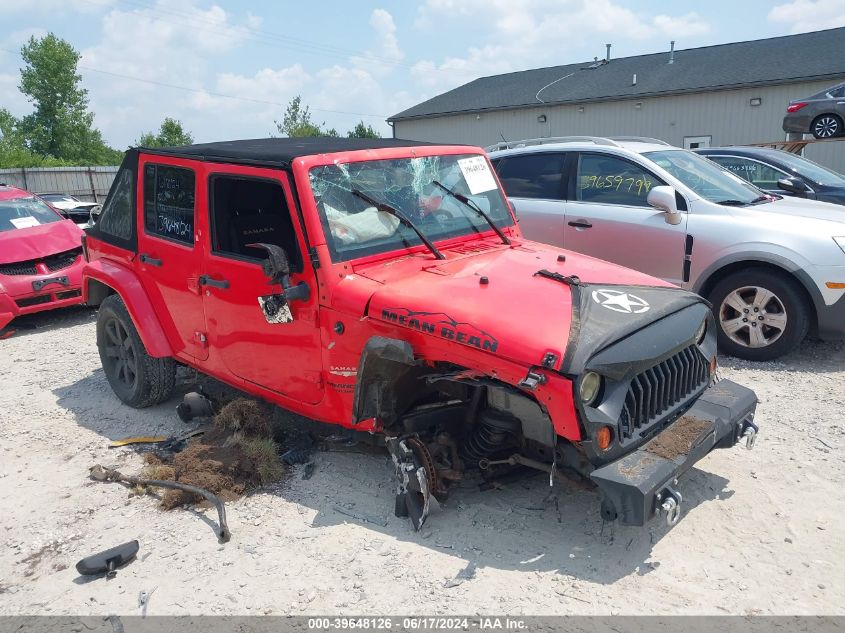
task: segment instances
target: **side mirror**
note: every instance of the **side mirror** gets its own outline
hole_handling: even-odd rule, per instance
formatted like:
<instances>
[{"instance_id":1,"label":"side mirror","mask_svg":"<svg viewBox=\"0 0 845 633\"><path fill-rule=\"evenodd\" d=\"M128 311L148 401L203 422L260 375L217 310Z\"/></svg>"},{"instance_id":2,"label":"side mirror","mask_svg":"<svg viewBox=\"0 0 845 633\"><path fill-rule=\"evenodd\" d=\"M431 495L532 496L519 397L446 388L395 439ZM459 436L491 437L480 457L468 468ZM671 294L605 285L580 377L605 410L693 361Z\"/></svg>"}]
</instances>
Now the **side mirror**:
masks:
<instances>
[{"instance_id":1,"label":"side mirror","mask_svg":"<svg viewBox=\"0 0 845 633\"><path fill-rule=\"evenodd\" d=\"M651 189L647 197L648 204L663 212L666 223L672 225L677 225L681 223L683 216L677 207L676 191L673 187L667 186L656 186Z\"/></svg>"},{"instance_id":2,"label":"side mirror","mask_svg":"<svg viewBox=\"0 0 845 633\"><path fill-rule=\"evenodd\" d=\"M777 185L781 190L796 194L802 194L807 192L807 188L804 182L797 178L789 177L785 177L777 180Z\"/></svg>"},{"instance_id":3,"label":"side mirror","mask_svg":"<svg viewBox=\"0 0 845 633\"><path fill-rule=\"evenodd\" d=\"M102 210L102 205L98 205L91 208L89 214L89 220L88 225L92 226L96 225Z\"/></svg>"},{"instance_id":4,"label":"side mirror","mask_svg":"<svg viewBox=\"0 0 845 633\"><path fill-rule=\"evenodd\" d=\"M290 280L290 270L288 258L283 248L277 245L262 243L252 243L245 246L263 250L269 255L263 264L263 272L268 276L270 285L280 284L283 289L282 295L287 303L298 300L305 301L310 297L310 288L304 281L294 286Z\"/></svg>"}]
</instances>

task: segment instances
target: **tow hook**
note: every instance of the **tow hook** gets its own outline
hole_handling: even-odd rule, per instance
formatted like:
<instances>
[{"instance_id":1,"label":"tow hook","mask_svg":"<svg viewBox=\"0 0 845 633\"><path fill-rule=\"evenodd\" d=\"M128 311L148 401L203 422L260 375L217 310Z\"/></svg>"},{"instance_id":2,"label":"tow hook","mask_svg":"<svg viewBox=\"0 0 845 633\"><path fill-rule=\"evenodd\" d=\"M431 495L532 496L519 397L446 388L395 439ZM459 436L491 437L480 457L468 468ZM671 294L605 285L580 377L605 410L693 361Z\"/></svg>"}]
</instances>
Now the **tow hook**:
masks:
<instances>
[{"instance_id":1,"label":"tow hook","mask_svg":"<svg viewBox=\"0 0 845 633\"><path fill-rule=\"evenodd\" d=\"M679 521L681 513L682 494L668 486L657 495L657 499L660 504L661 511L665 513L665 519L667 526L672 527Z\"/></svg>"},{"instance_id":2,"label":"tow hook","mask_svg":"<svg viewBox=\"0 0 845 633\"><path fill-rule=\"evenodd\" d=\"M740 428L739 439L745 438L746 442L746 450L752 450L756 442L757 436L759 429L750 419L746 419Z\"/></svg>"}]
</instances>

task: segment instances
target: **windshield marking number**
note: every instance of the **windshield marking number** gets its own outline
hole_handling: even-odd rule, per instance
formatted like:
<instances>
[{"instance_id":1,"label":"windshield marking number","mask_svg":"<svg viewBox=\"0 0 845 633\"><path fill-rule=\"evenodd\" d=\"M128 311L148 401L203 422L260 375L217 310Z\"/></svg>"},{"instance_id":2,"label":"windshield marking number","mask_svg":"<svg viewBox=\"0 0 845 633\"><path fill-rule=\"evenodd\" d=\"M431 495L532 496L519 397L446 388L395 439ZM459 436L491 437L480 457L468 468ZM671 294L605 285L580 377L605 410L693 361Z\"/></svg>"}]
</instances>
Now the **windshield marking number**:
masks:
<instances>
[{"instance_id":1,"label":"windshield marking number","mask_svg":"<svg viewBox=\"0 0 845 633\"><path fill-rule=\"evenodd\" d=\"M457 163L463 175L471 195L475 195L496 189L497 187L495 180L487 162L483 156L473 156L468 158L458 160Z\"/></svg>"}]
</instances>

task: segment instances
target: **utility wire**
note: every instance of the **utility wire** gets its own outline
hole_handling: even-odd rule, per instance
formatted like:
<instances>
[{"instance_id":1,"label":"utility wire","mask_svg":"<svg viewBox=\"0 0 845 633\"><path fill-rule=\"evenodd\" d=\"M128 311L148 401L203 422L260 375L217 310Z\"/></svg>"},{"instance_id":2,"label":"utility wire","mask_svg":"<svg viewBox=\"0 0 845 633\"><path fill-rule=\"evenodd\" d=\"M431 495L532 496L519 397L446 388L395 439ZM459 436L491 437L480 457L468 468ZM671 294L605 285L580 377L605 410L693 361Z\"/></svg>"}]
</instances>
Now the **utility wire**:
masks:
<instances>
[{"instance_id":1,"label":"utility wire","mask_svg":"<svg viewBox=\"0 0 845 633\"><path fill-rule=\"evenodd\" d=\"M258 39L257 43L269 46L274 46L295 50L304 50L308 52L326 56L347 59L354 56L361 62L366 62L403 67L411 70L415 65L392 58L376 55L372 53L356 51L319 43L309 40L270 32L245 25L234 25L228 26L204 17L166 9L138 1L126 0L118 0L117 4L137 9L143 9L147 11L146 17L152 20L183 26L193 26L195 22L202 22L216 28L216 30L208 29L219 34L230 34L234 31L245 30ZM162 17L157 17L154 13L186 18L182 21L174 22ZM92 0L82 0L93 5L102 6ZM434 69L438 71L443 69Z\"/></svg>"},{"instance_id":2,"label":"utility wire","mask_svg":"<svg viewBox=\"0 0 845 633\"><path fill-rule=\"evenodd\" d=\"M204 89L194 88L183 86L121 74L94 68L82 65L77 65L79 69L133 81L179 90L223 98L282 107L286 107L287 104L276 102L209 91ZM387 115L365 113L325 109L317 108L308 106L310 110L317 112L331 113L382 119L386 119ZM20 57L20 53L4 48L0 48L1 51L7 52Z\"/></svg>"}]
</instances>

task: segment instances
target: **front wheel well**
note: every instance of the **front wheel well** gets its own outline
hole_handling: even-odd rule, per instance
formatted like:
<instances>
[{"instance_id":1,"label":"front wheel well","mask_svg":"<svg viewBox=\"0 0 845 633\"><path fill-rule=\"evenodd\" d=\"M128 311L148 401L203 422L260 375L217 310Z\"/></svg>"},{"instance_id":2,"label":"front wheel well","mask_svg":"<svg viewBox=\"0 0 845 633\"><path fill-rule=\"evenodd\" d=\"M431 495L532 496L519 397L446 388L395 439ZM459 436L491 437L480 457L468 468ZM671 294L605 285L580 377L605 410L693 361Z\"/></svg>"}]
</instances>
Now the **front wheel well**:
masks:
<instances>
[{"instance_id":1,"label":"front wheel well","mask_svg":"<svg viewBox=\"0 0 845 633\"><path fill-rule=\"evenodd\" d=\"M795 275L789 271L775 264L759 261L751 260L731 263L712 273L699 288L697 292L704 298L708 298L718 283L730 275L737 272L748 271L753 269L770 271L793 281L800 290L804 298L810 314L811 330L816 329L818 321L815 304L810 293L802 281Z\"/></svg>"},{"instance_id":2,"label":"front wheel well","mask_svg":"<svg viewBox=\"0 0 845 633\"><path fill-rule=\"evenodd\" d=\"M91 306L99 306L105 298L112 294L116 294L115 290L102 282L95 279L89 279L87 282L87 304Z\"/></svg>"}]
</instances>

